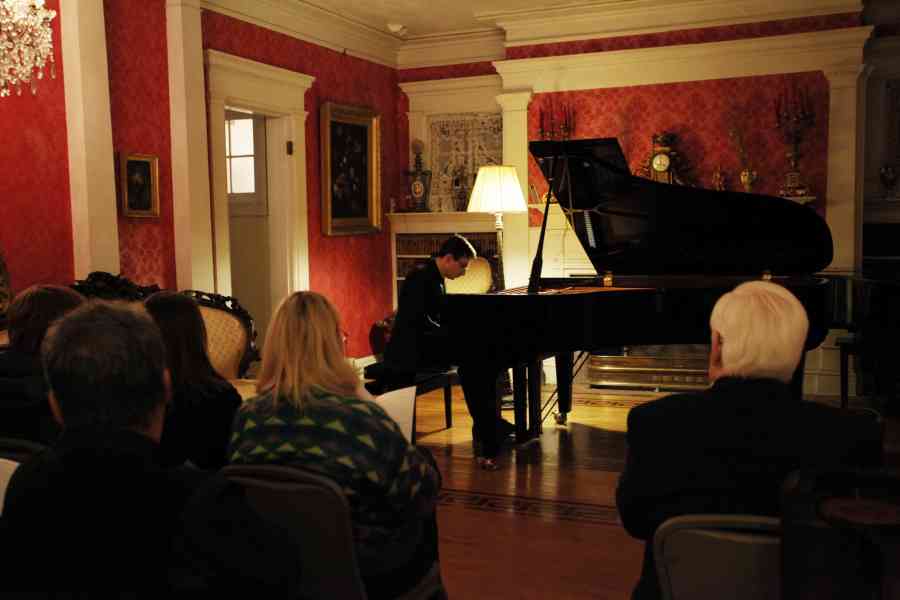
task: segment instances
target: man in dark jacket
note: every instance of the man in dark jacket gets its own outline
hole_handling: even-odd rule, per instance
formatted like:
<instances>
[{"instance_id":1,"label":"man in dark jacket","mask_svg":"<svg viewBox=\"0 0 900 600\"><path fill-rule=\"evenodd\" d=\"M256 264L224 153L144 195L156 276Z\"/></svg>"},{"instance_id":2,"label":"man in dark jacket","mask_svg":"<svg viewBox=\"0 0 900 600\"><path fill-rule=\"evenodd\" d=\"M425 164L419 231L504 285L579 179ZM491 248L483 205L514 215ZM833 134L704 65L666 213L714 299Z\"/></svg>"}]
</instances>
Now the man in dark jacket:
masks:
<instances>
[{"instance_id":1,"label":"man in dark jacket","mask_svg":"<svg viewBox=\"0 0 900 600\"><path fill-rule=\"evenodd\" d=\"M497 416L496 382L500 372L500 366L480 363L467 363L464 356L449 356L446 340L446 332L442 329L441 312L445 291L444 280L457 278L465 273L470 260L476 257L475 250L464 236L454 235L444 242L435 257L409 273L404 280L399 299L397 313L385 352L385 389L394 389L414 384L416 373L428 370L445 370L452 364L460 365L458 371L467 406L474 422L473 434L477 440L479 464L488 469L497 468L494 459L499 449L500 441L513 432L514 427Z\"/></svg>"},{"instance_id":2,"label":"man in dark jacket","mask_svg":"<svg viewBox=\"0 0 900 600\"><path fill-rule=\"evenodd\" d=\"M22 464L13 475L7 491L3 516L4 546L10 550L2 585L7 589L121 591L154 593L228 586L295 592L299 574L298 552L283 534L266 524L246 504L242 489L219 476L184 468L164 469L157 456L170 386L163 345L158 328L142 308L93 301L76 309L51 329L43 345L42 360L50 389L49 404L64 433L51 449Z\"/></svg>"},{"instance_id":3,"label":"man in dark jacket","mask_svg":"<svg viewBox=\"0 0 900 600\"><path fill-rule=\"evenodd\" d=\"M838 408L794 400L788 386L803 351L809 322L803 305L785 287L761 281L742 284L718 300L709 319L712 332L709 370L710 388L700 393L671 395L632 409L628 417L628 456L617 488L617 504L624 527L633 536L646 541L642 575L632 595L633 600L657 600L661 595L653 558L652 540L657 527L673 516L702 513L778 515L781 485L790 470L841 465L865 466L881 464L881 430L874 418L844 415Z\"/></svg>"}]
</instances>

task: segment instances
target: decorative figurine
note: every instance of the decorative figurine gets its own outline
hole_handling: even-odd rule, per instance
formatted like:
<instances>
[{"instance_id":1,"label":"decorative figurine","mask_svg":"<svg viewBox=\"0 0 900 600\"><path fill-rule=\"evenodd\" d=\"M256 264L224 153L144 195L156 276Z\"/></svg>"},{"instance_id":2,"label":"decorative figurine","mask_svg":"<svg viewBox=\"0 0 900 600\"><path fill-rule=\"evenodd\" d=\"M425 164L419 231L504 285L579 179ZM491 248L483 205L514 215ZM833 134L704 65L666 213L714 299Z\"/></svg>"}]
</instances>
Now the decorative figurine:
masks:
<instances>
[{"instance_id":1,"label":"decorative figurine","mask_svg":"<svg viewBox=\"0 0 900 600\"><path fill-rule=\"evenodd\" d=\"M430 186L432 175L432 171L423 169L422 153L424 150L424 143L420 140L416 139L411 142L412 150L415 156L414 163L414 170L404 172L408 178L410 194L413 202L411 209L418 212L424 212L428 211L428 197L430 190Z\"/></svg>"}]
</instances>

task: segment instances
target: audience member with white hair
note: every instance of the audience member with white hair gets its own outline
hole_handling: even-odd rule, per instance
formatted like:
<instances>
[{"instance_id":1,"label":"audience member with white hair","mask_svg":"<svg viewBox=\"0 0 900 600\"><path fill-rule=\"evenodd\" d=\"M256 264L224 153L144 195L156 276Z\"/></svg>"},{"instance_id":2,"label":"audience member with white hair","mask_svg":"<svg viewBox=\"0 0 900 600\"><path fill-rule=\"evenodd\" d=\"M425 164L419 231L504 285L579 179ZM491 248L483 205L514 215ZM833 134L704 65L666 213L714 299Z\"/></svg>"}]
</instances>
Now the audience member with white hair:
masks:
<instances>
[{"instance_id":1,"label":"audience member with white hair","mask_svg":"<svg viewBox=\"0 0 900 600\"><path fill-rule=\"evenodd\" d=\"M840 409L812 402L798 402L788 386L803 354L809 323L804 307L790 291L775 283L756 281L742 284L718 300L710 316L711 342L709 361L710 388L701 392L674 394L633 408L628 415L627 459L617 487L617 506L624 526L632 536L646 541L642 574L632 594L633 600L660 599L651 542L658 526L671 517L698 513L778 515L781 484L789 472L801 468L825 468L833 466L874 466L881 463L881 427L873 417L842 413Z\"/></svg>"}]
</instances>

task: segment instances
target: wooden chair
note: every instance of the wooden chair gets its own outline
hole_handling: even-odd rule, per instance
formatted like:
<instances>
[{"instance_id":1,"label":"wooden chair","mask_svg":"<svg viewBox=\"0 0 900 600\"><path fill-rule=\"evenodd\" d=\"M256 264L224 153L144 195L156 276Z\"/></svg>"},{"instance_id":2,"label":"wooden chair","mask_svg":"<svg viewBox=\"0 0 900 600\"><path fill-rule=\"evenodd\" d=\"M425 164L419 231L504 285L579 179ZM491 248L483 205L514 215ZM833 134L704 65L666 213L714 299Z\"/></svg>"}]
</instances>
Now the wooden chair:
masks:
<instances>
[{"instance_id":1,"label":"wooden chair","mask_svg":"<svg viewBox=\"0 0 900 600\"><path fill-rule=\"evenodd\" d=\"M256 332L253 319L247 310L242 307L236 298L197 290L187 290L180 292L195 299L199 305L207 333L207 347L211 363L218 373L227 379L236 379L244 377L251 363L259 359L259 353L256 344Z\"/></svg>"},{"instance_id":2,"label":"wooden chair","mask_svg":"<svg viewBox=\"0 0 900 600\"><path fill-rule=\"evenodd\" d=\"M777 600L780 596L780 555L781 545L780 524L778 518L749 515L685 515L669 519L660 526L654 536L653 548L658 578L663 600Z\"/></svg>"},{"instance_id":3,"label":"wooden chair","mask_svg":"<svg viewBox=\"0 0 900 600\"><path fill-rule=\"evenodd\" d=\"M366 594L356 559L350 508L345 496L338 485L329 478L299 468L271 465L233 465L223 468L223 475L245 487L249 504L262 516L288 531L300 549L303 572L300 597L311 600L321 599L366 600ZM440 576L439 565L436 563L416 587L396 600L428 600L444 589Z\"/></svg>"}]
</instances>

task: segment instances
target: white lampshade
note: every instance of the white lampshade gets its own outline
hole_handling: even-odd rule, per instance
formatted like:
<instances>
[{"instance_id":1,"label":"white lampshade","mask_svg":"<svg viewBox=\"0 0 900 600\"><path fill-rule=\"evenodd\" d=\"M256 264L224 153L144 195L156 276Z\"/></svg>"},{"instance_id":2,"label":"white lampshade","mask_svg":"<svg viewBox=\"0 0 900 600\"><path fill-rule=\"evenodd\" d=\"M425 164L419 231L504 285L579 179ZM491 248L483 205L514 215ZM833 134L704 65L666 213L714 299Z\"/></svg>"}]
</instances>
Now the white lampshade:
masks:
<instances>
[{"instance_id":1,"label":"white lampshade","mask_svg":"<svg viewBox=\"0 0 900 600\"><path fill-rule=\"evenodd\" d=\"M488 165L479 168L467 209L468 212L480 212L496 214L519 212L526 212L527 208L515 167L504 165Z\"/></svg>"}]
</instances>

